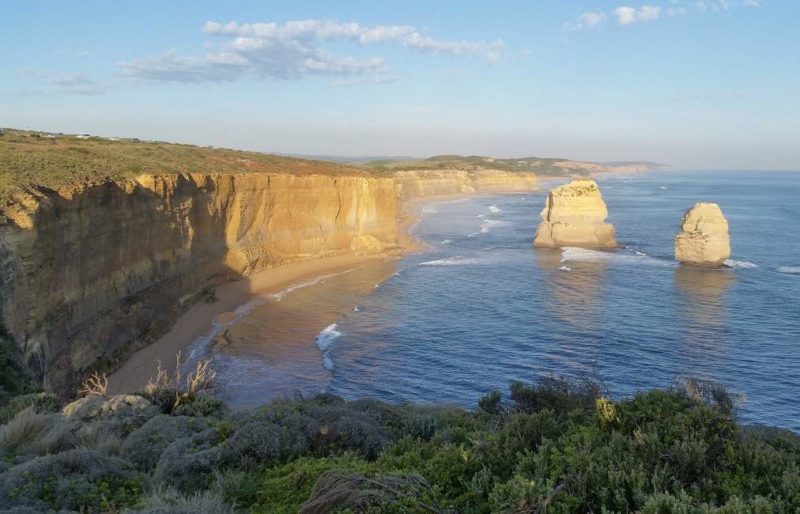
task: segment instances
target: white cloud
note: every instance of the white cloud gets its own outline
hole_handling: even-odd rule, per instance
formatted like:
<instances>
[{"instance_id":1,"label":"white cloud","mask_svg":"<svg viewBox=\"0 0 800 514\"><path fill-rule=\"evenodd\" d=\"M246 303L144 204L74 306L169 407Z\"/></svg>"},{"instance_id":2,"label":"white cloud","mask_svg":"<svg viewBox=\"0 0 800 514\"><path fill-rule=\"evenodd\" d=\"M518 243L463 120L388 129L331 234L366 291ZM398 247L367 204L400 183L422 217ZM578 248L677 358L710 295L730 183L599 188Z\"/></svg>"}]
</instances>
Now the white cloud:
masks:
<instances>
[{"instance_id":1,"label":"white cloud","mask_svg":"<svg viewBox=\"0 0 800 514\"><path fill-rule=\"evenodd\" d=\"M222 23L211 21L206 23L203 30L208 35L221 38L224 42L209 45L212 50L199 57L184 57L173 51L155 57L121 63L123 75L157 81L180 82L207 82L243 79L295 79L310 75L370 75L383 76L386 67L382 57L360 58L328 52L323 48L324 42L343 41L362 46L380 44L393 44L419 52L459 56L468 55L478 56L492 62L497 60L504 45L502 39L489 42L464 40L454 41L437 39L422 33L410 26L363 26L357 23L345 23L334 21L302 20L283 23Z\"/></svg>"},{"instance_id":2,"label":"white cloud","mask_svg":"<svg viewBox=\"0 0 800 514\"><path fill-rule=\"evenodd\" d=\"M34 79L49 87L44 90L39 89L28 91L37 94L65 94L88 95L99 95L104 94L108 91L109 86L98 82L85 74L78 73L43 72L39 71L27 70L23 74Z\"/></svg>"},{"instance_id":3,"label":"white cloud","mask_svg":"<svg viewBox=\"0 0 800 514\"><path fill-rule=\"evenodd\" d=\"M603 23L607 19L607 15L603 12L584 12L579 17L577 22L572 23L568 22L563 25L563 30L574 31L593 28Z\"/></svg>"},{"instance_id":4,"label":"white cloud","mask_svg":"<svg viewBox=\"0 0 800 514\"><path fill-rule=\"evenodd\" d=\"M661 7L649 5L645 5L638 8L623 6L617 8L613 11L620 25L630 25L639 22L648 22L657 20L660 16L661 12Z\"/></svg>"}]
</instances>

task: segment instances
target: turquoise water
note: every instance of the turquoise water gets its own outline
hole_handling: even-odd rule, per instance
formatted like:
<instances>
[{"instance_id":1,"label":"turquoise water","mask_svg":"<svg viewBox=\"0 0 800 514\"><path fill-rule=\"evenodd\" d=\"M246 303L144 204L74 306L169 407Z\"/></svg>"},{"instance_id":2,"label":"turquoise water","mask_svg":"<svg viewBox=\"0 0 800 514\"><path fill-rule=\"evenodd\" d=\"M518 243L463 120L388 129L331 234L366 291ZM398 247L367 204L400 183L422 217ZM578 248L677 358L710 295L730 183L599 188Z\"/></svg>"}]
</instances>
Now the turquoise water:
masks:
<instances>
[{"instance_id":1,"label":"turquoise water","mask_svg":"<svg viewBox=\"0 0 800 514\"><path fill-rule=\"evenodd\" d=\"M713 379L747 396L740 414L743 420L800 430L800 195L800 173L652 173L598 179L622 248L611 253L579 249L535 250L531 245L545 193L472 198L429 205L415 233L433 247L432 251L401 260L395 273L317 337L321 364L331 374L326 390L347 397L370 396L388 401L451 402L472 407L477 398L493 388L505 389L511 380L530 380L544 373L599 376L613 396L625 396L644 389L669 386L680 374ZM696 201L717 201L729 220L733 252L729 268L721 270L690 270L674 264L671 244L683 212ZM356 272L346 280L359 280Z\"/></svg>"},{"instance_id":2,"label":"turquoise water","mask_svg":"<svg viewBox=\"0 0 800 514\"><path fill-rule=\"evenodd\" d=\"M531 245L548 186L536 194L465 198L428 205L414 233L433 247L430 251L396 261L378 262L291 287L280 294L259 298L240 309L241 318L210 345L202 337L196 346L210 350L219 373L219 394L236 406L260 405L277 396L326 390L348 398L369 396L394 402L450 402L472 408L479 397L495 387L505 391L511 380L534 380L543 373L600 378L613 396L624 397L645 389L670 386L681 375L712 379L747 397L739 415L746 422L770 424L800 431L800 199L800 173L684 173L672 172L598 178L622 247L608 252L577 249L537 250ZM697 201L717 201L729 220L733 254L726 270L693 270L676 265L671 243L684 211Z\"/></svg>"}]
</instances>

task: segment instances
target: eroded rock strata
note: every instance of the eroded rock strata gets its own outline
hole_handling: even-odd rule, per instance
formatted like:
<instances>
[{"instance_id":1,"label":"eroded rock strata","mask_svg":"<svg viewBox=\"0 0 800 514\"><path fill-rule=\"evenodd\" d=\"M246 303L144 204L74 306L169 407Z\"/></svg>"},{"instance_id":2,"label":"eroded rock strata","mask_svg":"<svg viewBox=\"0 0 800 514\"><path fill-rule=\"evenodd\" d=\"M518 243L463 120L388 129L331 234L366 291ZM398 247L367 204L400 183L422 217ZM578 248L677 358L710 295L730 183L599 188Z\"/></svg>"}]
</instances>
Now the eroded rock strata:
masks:
<instances>
[{"instance_id":1,"label":"eroded rock strata","mask_svg":"<svg viewBox=\"0 0 800 514\"><path fill-rule=\"evenodd\" d=\"M684 214L681 224L681 230L676 236L674 241L675 259L687 265L701 267L720 267L729 256L731 252L727 221L718 205L714 203L698 202Z\"/></svg>"},{"instance_id":2,"label":"eroded rock strata","mask_svg":"<svg viewBox=\"0 0 800 514\"><path fill-rule=\"evenodd\" d=\"M614 225L604 222L608 216L607 208L596 183L589 179L579 179L551 190L547 197L545 206L540 214L542 221L538 226L533 246L549 248L570 247L569 246L611 248L616 246Z\"/></svg>"},{"instance_id":3,"label":"eroded rock strata","mask_svg":"<svg viewBox=\"0 0 800 514\"><path fill-rule=\"evenodd\" d=\"M27 365L46 388L67 395L75 390L75 381L93 367L112 368L133 351L165 332L179 313L218 284L290 262L356 252L370 255L398 250L398 221L402 200L445 194L531 190L536 185L533 173L439 171L370 177L359 171L304 175L281 173L142 175L135 180L113 181L53 189L31 189L3 208L0 225L0 309L2 325L21 347Z\"/></svg>"}]
</instances>

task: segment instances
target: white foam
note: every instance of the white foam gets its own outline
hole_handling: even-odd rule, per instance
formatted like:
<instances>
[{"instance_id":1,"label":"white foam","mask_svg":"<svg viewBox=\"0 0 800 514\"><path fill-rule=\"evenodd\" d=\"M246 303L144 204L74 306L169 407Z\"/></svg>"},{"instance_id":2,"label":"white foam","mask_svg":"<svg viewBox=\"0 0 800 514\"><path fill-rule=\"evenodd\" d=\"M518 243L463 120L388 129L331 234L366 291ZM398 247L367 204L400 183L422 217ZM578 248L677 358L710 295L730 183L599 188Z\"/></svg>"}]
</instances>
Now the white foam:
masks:
<instances>
[{"instance_id":1,"label":"white foam","mask_svg":"<svg viewBox=\"0 0 800 514\"><path fill-rule=\"evenodd\" d=\"M629 252L616 250L604 251L573 247L566 247L562 249L561 262L611 262L629 264L649 265L673 267L676 265L674 261L655 258L637 251L633 250Z\"/></svg>"},{"instance_id":2,"label":"white foam","mask_svg":"<svg viewBox=\"0 0 800 514\"><path fill-rule=\"evenodd\" d=\"M427 214L431 214L438 213L438 212L437 208L433 205L427 205L422 208L422 212Z\"/></svg>"},{"instance_id":3,"label":"white foam","mask_svg":"<svg viewBox=\"0 0 800 514\"><path fill-rule=\"evenodd\" d=\"M503 211L496 205L492 205L488 207L489 211L493 213L498 213Z\"/></svg>"},{"instance_id":4,"label":"white foam","mask_svg":"<svg viewBox=\"0 0 800 514\"><path fill-rule=\"evenodd\" d=\"M493 228L497 226L503 225L505 222L497 220L485 219L481 226L480 233L487 233Z\"/></svg>"},{"instance_id":5,"label":"white foam","mask_svg":"<svg viewBox=\"0 0 800 514\"><path fill-rule=\"evenodd\" d=\"M276 301L280 301L287 295L297 290L323 282L333 277L347 273L360 268L352 268L341 272L324 275L319 276L307 281L294 283L289 286L285 289L276 293L270 295L268 296Z\"/></svg>"},{"instance_id":6,"label":"white foam","mask_svg":"<svg viewBox=\"0 0 800 514\"><path fill-rule=\"evenodd\" d=\"M670 189L666 186L660 186L659 189L664 190Z\"/></svg>"},{"instance_id":7,"label":"white foam","mask_svg":"<svg viewBox=\"0 0 800 514\"><path fill-rule=\"evenodd\" d=\"M315 341L317 346L322 353L322 364L325 370L332 371L334 368L334 363L330 354L330 349L333 343L343 334L337 330L337 324L333 323L320 332Z\"/></svg>"},{"instance_id":8,"label":"white foam","mask_svg":"<svg viewBox=\"0 0 800 514\"><path fill-rule=\"evenodd\" d=\"M778 268L777 267L777 271L781 273L792 274L800 274L800 266L782 266Z\"/></svg>"},{"instance_id":9,"label":"white foam","mask_svg":"<svg viewBox=\"0 0 800 514\"><path fill-rule=\"evenodd\" d=\"M443 239L440 244L444 245L451 244L452 242L452 240L450 239Z\"/></svg>"},{"instance_id":10,"label":"white foam","mask_svg":"<svg viewBox=\"0 0 800 514\"><path fill-rule=\"evenodd\" d=\"M358 306L355 306L353 309L354 312L360 312L360 310Z\"/></svg>"},{"instance_id":11,"label":"white foam","mask_svg":"<svg viewBox=\"0 0 800 514\"><path fill-rule=\"evenodd\" d=\"M481 262L479 259L471 258L465 258L461 256L454 257L430 261L424 262L419 264L419 266L456 266L473 264L477 264Z\"/></svg>"},{"instance_id":12,"label":"white foam","mask_svg":"<svg viewBox=\"0 0 800 514\"><path fill-rule=\"evenodd\" d=\"M484 214L480 214L476 216L479 218L483 219L487 216Z\"/></svg>"},{"instance_id":13,"label":"white foam","mask_svg":"<svg viewBox=\"0 0 800 514\"><path fill-rule=\"evenodd\" d=\"M727 259L722 263L726 266L733 268L748 269L757 268L758 266L757 264L747 261L742 261Z\"/></svg>"},{"instance_id":14,"label":"white foam","mask_svg":"<svg viewBox=\"0 0 800 514\"><path fill-rule=\"evenodd\" d=\"M341 332L337 331L337 324L333 323L325 328L317 337L315 342L317 346L320 350L324 351L328 350L333 342L342 335Z\"/></svg>"},{"instance_id":15,"label":"white foam","mask_svg":"<svg viewBox=\"0 0 800 514\"><path fill-rule=\"evenodd\" d=\"M558 270L563 271L572 271L572 269L570 267L566 266L562 266L558 268Z\"/></svg>"}]
</instances>

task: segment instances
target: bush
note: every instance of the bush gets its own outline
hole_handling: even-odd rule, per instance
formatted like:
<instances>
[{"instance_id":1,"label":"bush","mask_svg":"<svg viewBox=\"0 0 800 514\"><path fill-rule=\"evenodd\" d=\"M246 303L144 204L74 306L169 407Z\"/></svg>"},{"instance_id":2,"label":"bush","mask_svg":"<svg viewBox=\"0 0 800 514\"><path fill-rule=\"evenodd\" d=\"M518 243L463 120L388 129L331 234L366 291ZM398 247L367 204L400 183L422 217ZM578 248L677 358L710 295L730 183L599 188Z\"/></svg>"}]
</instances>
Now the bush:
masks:
<instances>
[{"instance_id":1,"label":"bush","mask_svg":"<svg viewBox=\"0 0 800 514\"><path fill-rule=\"evenodd\" d=\"M173 489L159 489L141 501L142 506L135 510L125 510L123 514L233 514L234 510L223 498L216 493L209 491L188 496L183 495Z\"/></svg>"},{"instance_id":2,"label":"bush","mask_svg":"<svg viewBox=\"0 0 800 514\"><path fill-rule=\"evenodd\" d=\"M121 455L135 464L138 469L145 471L153 469L156 465L165 449L176 440L186 438L208 429L208 424L204 419L182 416L157 415L149 420L125 440L121 448Z\"/></svg>"},{"instance_id":3,"label":"bush","mask_svg":"<svg viewBox=\"0 0 800 514\"><path fill-rule=\"evenodd\" d=\"M46 510L68 509L84 512L102 512L133 505L137 502L143 487L142 477L134 472L130 464L118 458L105 456L89 450L72 450L55 455L37 458L15 467L5 473L0 486L0 508L20 506Z\"/></svg>"},{"instance_id":4,"label":"bush","mask_svg":"<svg viewBox=\"0 0 800 514\"><path fill-rule=\"evenodd\" d=\"M153 474L153 481L160 484L171 486L184 493L207 489L212 482L214 473L218 466L221 458L220 448L216 447L218 440L217 432L213 430L208 430L192 437L180 439L172 443L165 449L160 458Z\"/></svg>"},{"instance_id":5,"label":"bush","mask_svg":"<svg viewBox=\"0 0 800 514\"><path fill-rule=\"evenodd\" d=\"M259 491L256 499L258 511L264 512L289 514L298 512L301 506L308 498L317 479L324 473L332 470L336 470L366 474L374 471L374 467L363 460L360 456L350 453L346 453L342 455L320 458L313 458L303 457L287 464L269 469L259 476Z\"/></svg>"},{"instance_id":6,"label":"bush","mask_svg":"<svg viewBox=\"0 0 800 514\"><path fill-rule=\"evenodd\" d=\"M389 474L373 478L359 474L345 473L335 470L324 473L316 482L309 498L301 507L300 512L304 514L324 514L335 511L389 513L426 512L441 512L436 496L431 487L424 479L415 474Z\"/></svg>"},{"instance_id":7,"label":"bush","mask_svg":"<svg viewBox=\"0 0 800 514\"><path fill-rule=\"evenodd\" d=\"M74 437L72 433L74 425L57 414L39 414L31 408L27 408L19 413L5 425L0 428L0 454L7 458L14 455L40 455L60 451L74 445Z\"/></svg>"},{"instance_id":8,"label":"bush","mask_svg":"<svg viewBox=\"0 0 800 514\"><path fill-rule=\"evenodd\" d=\"M54 413L59 411L60 407L60 403L57 397L51 393L37 392L17 396L8 401L0 410L0 425L5 424L22 410L29 408L38 413Z\"/></svg>"}]
</instances>

